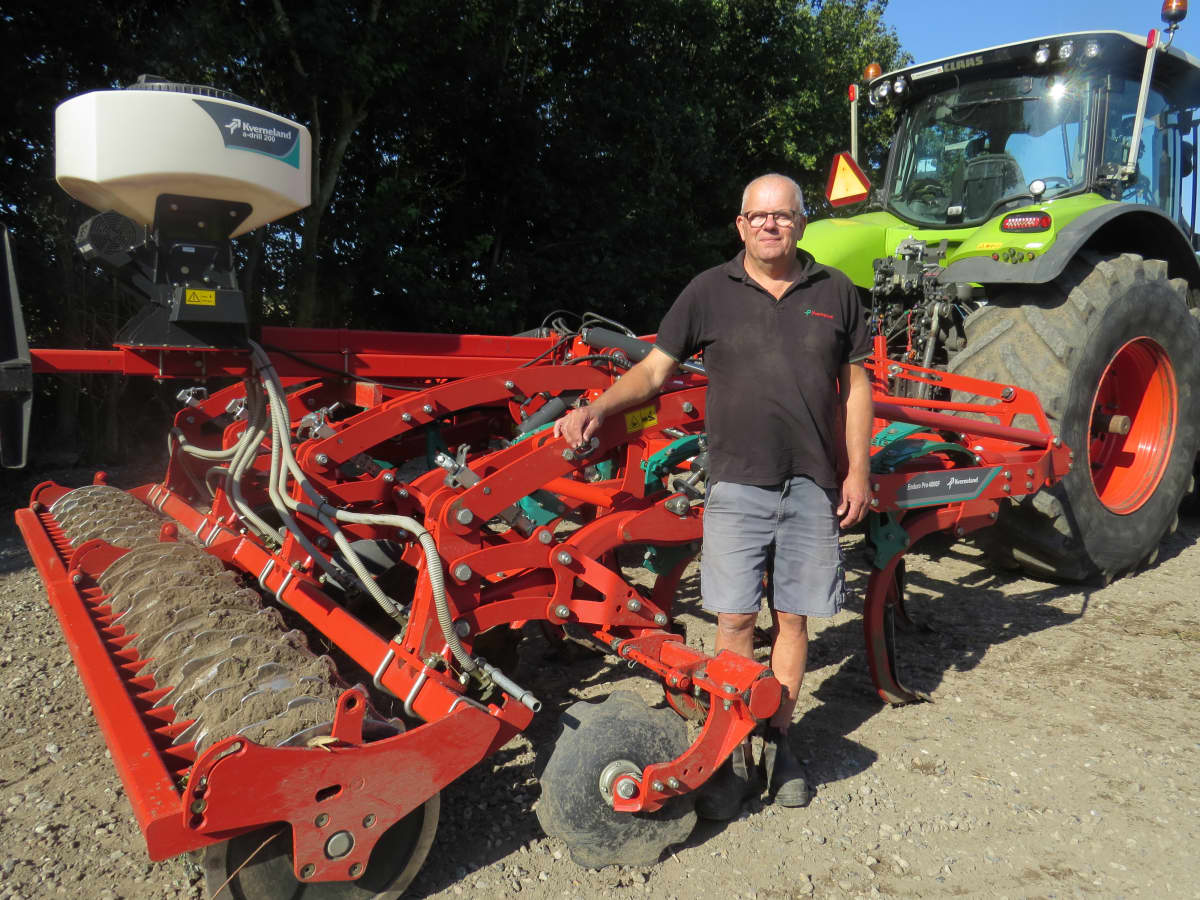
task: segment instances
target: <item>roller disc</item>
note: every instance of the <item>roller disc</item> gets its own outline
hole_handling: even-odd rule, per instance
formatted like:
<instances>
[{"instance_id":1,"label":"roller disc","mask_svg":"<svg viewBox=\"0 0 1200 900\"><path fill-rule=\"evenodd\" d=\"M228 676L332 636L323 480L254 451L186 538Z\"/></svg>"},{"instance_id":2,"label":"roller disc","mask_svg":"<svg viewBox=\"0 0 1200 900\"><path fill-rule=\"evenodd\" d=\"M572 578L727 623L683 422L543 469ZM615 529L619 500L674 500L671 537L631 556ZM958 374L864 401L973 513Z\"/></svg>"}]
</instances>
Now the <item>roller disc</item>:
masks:
<instances>
[{"instance_id":1,"label":"roller disc","mask_svg":"<svg viewBox=\"0 0 1200 900\"><path fill-rule=\"evenodd\" d=\"M382 834L371 854L366 871L356 881L298 882L294 874L290 833L286 825L275 825L237 837L206 849L203 863L207 896L243 900L388 900L399 897L421 868L433 842L440 811L440 797L438 793ZM256 849L280 830L284 831L255 853Z\"/></svg>"},{"instance_id":2,"label":"roller disc","mask_svg":"<svg viewBox=\"0 0 1200 900\"><path fill-rule=\"evenodd\" d=\"M659 811L649 814L616 813L601 786L614 771L639 772L649 764L674 759L689 746L685 722L667 709L651 709L637 696L628 692L615 692L599 703L577 702L567 709L560 720L560 733L541 777L542 796L536 811L543 831L566 842L575 863L597 869L611 864L648 865L655 863L667 847L685 840L696 824L693 793L672 799Z\"/></svg>"}]
</instances>

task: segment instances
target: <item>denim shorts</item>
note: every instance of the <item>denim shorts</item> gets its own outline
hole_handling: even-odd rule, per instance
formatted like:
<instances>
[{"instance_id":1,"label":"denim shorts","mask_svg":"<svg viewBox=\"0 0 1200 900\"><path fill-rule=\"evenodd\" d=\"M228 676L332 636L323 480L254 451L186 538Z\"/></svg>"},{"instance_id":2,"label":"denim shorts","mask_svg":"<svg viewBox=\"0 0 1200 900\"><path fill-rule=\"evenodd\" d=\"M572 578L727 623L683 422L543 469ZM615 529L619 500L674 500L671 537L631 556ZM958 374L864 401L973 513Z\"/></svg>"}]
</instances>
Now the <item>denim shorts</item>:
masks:
<instances>
[{"instance_id":1,"label":"denim shorts","mask_svg":"<svg viewBox=\"0 0 1200 900\"><path fill-rule=\"evenodd\" d=\"M769 604L777 611L828 618L842 608L845 578L835 511L839 492L823 488L807 477L796 477L778 486L754 486L721 481L710 486L704 513L701 585L704 609L717 613L757 613L764 593L764 575L768 575L766 593Z\"/></svg>"}]
</instances>

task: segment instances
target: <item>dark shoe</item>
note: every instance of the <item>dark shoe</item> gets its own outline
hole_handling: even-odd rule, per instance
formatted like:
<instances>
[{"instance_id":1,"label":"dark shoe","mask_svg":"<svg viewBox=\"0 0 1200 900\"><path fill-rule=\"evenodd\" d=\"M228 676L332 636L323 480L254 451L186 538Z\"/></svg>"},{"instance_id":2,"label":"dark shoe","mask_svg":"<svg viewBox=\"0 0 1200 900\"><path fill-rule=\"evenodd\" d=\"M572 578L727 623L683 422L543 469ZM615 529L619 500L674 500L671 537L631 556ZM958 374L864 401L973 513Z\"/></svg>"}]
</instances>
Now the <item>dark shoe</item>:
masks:
<instances>
[{"instance_id":1,"label":"dark shoe","mask_svg":"<svg viewBox=\"0 0 1200 900\"><path fill-rule=\"evenodd\" d=\"M701 818L718 821L725 821L733 818L740 812L743 802L757 790L757 779L749 770L742 747L739 746L701 789L697 799L696 812Z\"/></svg>"},{"instance_id":2,"label":"dark shoe","mask_svg":"<svg viewBox=\"0 0 1200 900\"><path fill-rule=\"evenodd\" d=\"M785 732L777 729L770 729L764 742L762 761L762 765L770 794L778 805L786 807L804 807L812 800L812 792L805 778L801 764L792 751Z\"/></svg>"}]
</instances>

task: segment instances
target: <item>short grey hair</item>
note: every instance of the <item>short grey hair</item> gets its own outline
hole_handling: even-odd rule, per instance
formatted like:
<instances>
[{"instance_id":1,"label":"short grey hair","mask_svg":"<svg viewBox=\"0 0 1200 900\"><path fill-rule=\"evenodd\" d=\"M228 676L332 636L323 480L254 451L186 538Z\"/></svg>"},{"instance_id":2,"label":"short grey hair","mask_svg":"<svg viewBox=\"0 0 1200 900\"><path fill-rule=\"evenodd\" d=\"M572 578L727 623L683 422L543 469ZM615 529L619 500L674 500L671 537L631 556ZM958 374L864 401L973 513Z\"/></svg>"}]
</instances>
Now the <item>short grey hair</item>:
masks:
<instances>
[{"instance_id":1,"label":"short grey hair","mask_svg":"<svg viewBox=\"0 0 1200 900\"><path fill-rule=\"evenodd\" d=\"M795 209L799 215L804 215L804 202L802 190L795 180L785 175L778 173L768 173L757 177L747 184L743 192L739 214L746 212L749 194L754 186L765 179L779 179L789 184L795 194Z\"/></svg>"}]
</instances>

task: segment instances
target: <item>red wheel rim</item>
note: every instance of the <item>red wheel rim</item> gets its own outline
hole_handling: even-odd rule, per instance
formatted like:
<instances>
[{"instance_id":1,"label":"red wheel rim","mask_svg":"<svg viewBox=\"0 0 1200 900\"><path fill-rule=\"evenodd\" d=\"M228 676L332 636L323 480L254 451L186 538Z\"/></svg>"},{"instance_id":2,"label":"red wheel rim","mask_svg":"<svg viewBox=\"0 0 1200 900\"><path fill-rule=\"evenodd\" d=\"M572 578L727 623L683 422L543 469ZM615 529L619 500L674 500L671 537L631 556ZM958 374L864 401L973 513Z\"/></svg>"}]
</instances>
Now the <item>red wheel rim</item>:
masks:
<instances>
[{"instance_id":1,"label":"red wheel rim","mask_svg":"<svg viewBox=\"0 0 1200 900\"><path fill-rule=\"evenodd\" d=\"M1147 502L1157 489L1170 457L1177 425L1179 404L1175 375L1169 357L1156 341L1142 336L1127 343L1117 351L1105 369L1093 401L1088 446L1088 459L1094 488L1099 499L1110 512L1123 515L1133 513Z\"/></svg>"}]
</instances>

